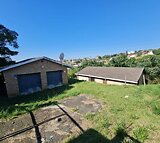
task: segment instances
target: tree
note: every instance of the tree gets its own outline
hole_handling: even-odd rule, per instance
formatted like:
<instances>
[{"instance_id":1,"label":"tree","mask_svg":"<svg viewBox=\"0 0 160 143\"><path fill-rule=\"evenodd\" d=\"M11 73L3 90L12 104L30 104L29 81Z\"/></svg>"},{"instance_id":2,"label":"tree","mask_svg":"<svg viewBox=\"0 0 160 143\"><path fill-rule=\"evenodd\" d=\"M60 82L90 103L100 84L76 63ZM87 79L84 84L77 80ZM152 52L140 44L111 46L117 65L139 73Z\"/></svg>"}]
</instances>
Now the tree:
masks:
<instances>
[{"instance_id":1,"label":"tree","mask_svg":"<svg viewBox=\"0 0 160 143\"><path fill-rule=\"evenodd\" d=\"M158 49L153 50L153 54L158 55L160 55L160 48Z\"/></svg>"},{"instance_id":2,"label":"tree","mask_svg":"<svg viewBox=\"0 0 160 143\"><path fill-rule=\"evenodd\" d=\"M82 62L80 67L81 69L86 67L89 66L104 66L104 62L102 61L90 60L86 60Z\"/></svg>"},{"instance_id":3,"label":"tree","mask_svg":"<svg viewBox=\"0 0 160 143\"><path fill-rule=\"evenodd\" d=\"M9 63L13 63L9 61L8 63L7 58L10 58L8 57L16 55L19 53L16 51L10 49L13 48L17 49L19 47L17 41L18 33L7 28L1 24L0 25L0 67L6 65L11 64Z\"/></svg>"},{"instance_id":4,"label":"tree","mask_svg":"<svg viewBox=\"0 0 160 143\"><path fill-rule=\"evenodd\" d=\"M15 64L15 61L10 60L9 61L7 57L0 57L0 67L7 66L8 65Z\"/></svg>"},{"instance_id":5,"label":"tree","mask_svg":"<svg viewBox=\"0 0 160 143\"><path fill-rule=\"evenodd\" d=\"M101 60L103 58L100 56L98 56L98 59Z\"/></svg>"},{"instance_id":6,"label":"tree","mask_svg":"<svg viewBox=\"0 0 160 143\"><path fill-rule=\"evenodd\" d=\"M151 67L149 68L153 67L160 66L160 56L158 55L149 55L145 56L141 58L137 59L137 65L141 67Z\"/></svg>"},{"instance_id":7,"label":"tree","mask_svg":"<svg viewBox=\"0 0 160 143\"><path fill-rule=\"evenodd\" d=\"M127 55L123 54L121 54L119 55L114 57L109 61L109 65L116 67L126 67L126 62L128 58L127 59Z\"/></svg>"},{"instance_id":8,"label":"tree","mask_svg":"<svg viewBox=\"0 0 160 143\"><path fill-rule=\"evenodd\" d=\"M76 73L81 70L80 69L79 67L76 67L74 68L69 69L68 73L68 77L71 78L75 78L76 77Z\"/></svg>"},{"instance_id":9,"label":"tree","mask_svg":"<svg viewBox=\"0 0 160 143\"><path fill-rule=\"evenodd\" d=\"M150 83L158 83L160 80L160 56L158 55L149 55L145 56L137 60L137 66L144 67L145 69L146 74L146 78L149 82Z\"/></svg>"},{"instance_id":10,"label":"tree","mask_svg":"<svg viewBox=\"0 0 160 143\"><path fill-rule=\"evenodd\" d=\"M137 63L136 64L136 59L134 58L130 58L126 60L126 66L129 67L135 67Z\"/></svg>"}]
</instances>

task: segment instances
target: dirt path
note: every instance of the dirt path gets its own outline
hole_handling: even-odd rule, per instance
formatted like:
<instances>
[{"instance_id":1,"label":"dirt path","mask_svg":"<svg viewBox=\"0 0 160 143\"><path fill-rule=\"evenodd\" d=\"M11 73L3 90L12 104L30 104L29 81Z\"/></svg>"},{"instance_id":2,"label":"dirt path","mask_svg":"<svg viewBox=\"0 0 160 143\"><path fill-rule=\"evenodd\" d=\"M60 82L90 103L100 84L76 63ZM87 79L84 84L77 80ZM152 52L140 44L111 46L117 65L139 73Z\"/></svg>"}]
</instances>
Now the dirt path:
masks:
<instances>
[{"instance_id":1,"label":"dirt path","mask_svg":"<svg viewBox=\"0 0 160 143\"><path fill-rule=\"evenodd\" d=\"M79 134L90 127L90 123L85 119L83 117L86 113L90 112L94 113L99 111L101 108L101 104L95 100L90 98L90 96L86 95L80 95L78 96L77 96L60 101L60 104L43 108L40 109L33 112L34 113L30 112L27 114L20 116L19 117L9 121L1 121L0 124L0 141L2 141L2 143L19 143L17 142L26 143L33 143L37 142L41 143L57 143L70 136Z\"/></svg>"}]
</instances>

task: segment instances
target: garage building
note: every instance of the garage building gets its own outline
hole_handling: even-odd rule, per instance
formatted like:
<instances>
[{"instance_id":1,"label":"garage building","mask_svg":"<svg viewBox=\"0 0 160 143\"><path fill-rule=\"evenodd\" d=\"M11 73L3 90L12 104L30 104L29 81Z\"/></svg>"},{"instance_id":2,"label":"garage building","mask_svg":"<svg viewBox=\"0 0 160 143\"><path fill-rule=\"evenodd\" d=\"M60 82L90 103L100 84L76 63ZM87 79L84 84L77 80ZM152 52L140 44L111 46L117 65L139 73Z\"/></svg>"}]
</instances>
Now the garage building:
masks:
<instances>
[{"instance_id":1,"label":"garage building","mask_svg":"<svg viewBox=\"0 0 160 143\"><path fill-rule=\"evenodd\" d=\"M94 81L98 83L114 84L119 85L134 85L145 84L144 69L145 68L139 68L121 67L87 67L76 73L77 79L81 80L90 81Z\"/></svg>"},{"instance_id":2,"label":"garage building","mask_svg":"<svg viewBox=\"0 0 160 143\"><path fill-rule=\"evenodd\" d=\"M63 85L68 83L67 72L67 68L70 68L70 66L65 64L61 64L61 62L45 57L40 57L38 58L33 58L21 61L16 63L16 64L5 67L0 69L1 74L2 73L4 81L4 87L6 88L6 92L9 98L10 97L14 97L18 95L24 95L32 93L46 89L48 89Z\"/></svg>"}]
</instances>

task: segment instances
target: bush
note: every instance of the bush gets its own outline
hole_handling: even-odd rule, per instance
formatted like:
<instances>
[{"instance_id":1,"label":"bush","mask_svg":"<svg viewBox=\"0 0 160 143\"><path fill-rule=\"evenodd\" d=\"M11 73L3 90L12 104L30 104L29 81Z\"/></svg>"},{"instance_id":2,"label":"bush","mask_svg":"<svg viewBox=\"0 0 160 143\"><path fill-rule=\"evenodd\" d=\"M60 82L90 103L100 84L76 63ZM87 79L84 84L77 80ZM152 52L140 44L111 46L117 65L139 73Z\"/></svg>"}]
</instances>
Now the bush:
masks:
<instances>
[{"instance_id":1,"label":"bush","mask_svg":"<svg viewBox=\"0 0 160 143\"><path fill-rule=\"evenodd\" d=\"M73 69L69 69L68 74L69 78L75 78L77 76L75 74L81 69L77 68L71 68Z\"/></svg>"}]
</instances>

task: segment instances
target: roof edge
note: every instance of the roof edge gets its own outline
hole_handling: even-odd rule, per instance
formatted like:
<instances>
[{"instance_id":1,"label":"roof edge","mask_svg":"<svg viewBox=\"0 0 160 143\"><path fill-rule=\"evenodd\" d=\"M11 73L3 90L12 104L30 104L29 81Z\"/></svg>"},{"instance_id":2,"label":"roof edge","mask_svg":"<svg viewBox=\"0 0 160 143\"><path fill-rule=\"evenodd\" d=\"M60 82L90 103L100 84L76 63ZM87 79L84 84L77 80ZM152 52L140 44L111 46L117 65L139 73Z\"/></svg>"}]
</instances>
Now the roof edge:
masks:
<instances>
[{"instance_id":1,"label":"roof edge","mask_svg":"<svg viewBox=\"0 0 160 143\"><path fill-rule=\"evenodd\" d=\"M30 63L44 59L55 63L61 65L66 66L64 67L73 68L71 66L60 62L52 59L44 56L45 57L39 57L31 59L31 60L20 63L15 64L11 65L8 66L3 68L4 67L0 68L0 72L6 71L17 67L25 65Z\"/></svg>"}]
</instances>

